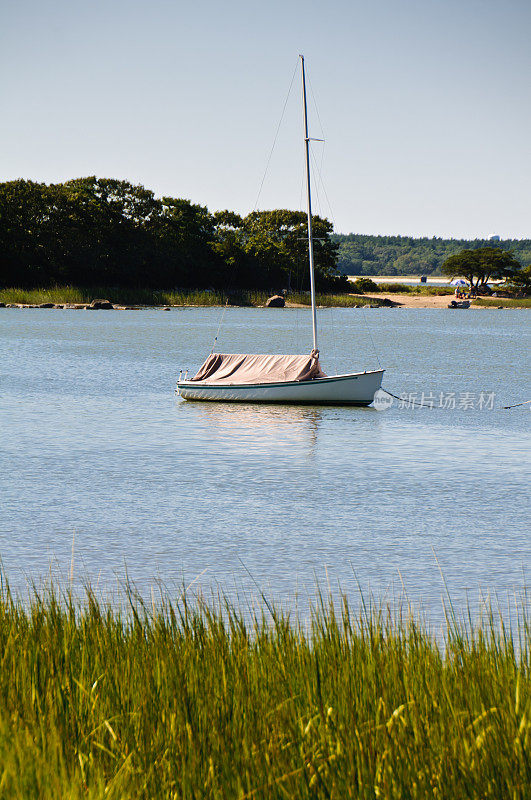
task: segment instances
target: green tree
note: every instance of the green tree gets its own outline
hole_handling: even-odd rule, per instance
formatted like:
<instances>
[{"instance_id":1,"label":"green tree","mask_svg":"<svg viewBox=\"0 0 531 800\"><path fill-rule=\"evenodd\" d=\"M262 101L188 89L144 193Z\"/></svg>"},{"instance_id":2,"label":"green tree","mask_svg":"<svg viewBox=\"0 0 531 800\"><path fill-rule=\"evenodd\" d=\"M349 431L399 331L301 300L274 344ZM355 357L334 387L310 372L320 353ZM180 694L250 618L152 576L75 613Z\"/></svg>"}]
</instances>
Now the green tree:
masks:
<instances>
[{"instance_id":1,"label":"green tree","mask_svg":"<svg viewBox=\"0 0 531 800\"><path fill-rule=\"evenodd\" d=\"M338 268L342 274L356 275L371 274L439 274L442 263L450 256L459 253L462 249L474 250L492 246L492 242L488 240L443 239L435 237L414 238L397 236L375 236L356 234L333 234L331 238L338 246ZM496 249L512 251L519 262L525 265L531 264L531 240L504 240L497 242Z\"/></svg>"},{"instance_id":2,"label":"green tree","mask_svg":"<svg viewBox=\"0 0 531 800\"><path fill-rule=\"evenodd\" d=\"M507 278L507 288L511 290L524 295L531 293L531 265L523 268L518 272Z\"/></svg>"},{"instance_id":3,"label":"green tree","mask_svg":"<svg viewBox=\"0 0 531 800\"><path fill-rule=\"evenodd\" d=\"M234 212L225 210L213 213L215 232L212 247L214 254L219 260L219 267L215 287L225 291L230 291L234 288L256 288L256 279L254 275L254 261L252 255L246 251L246 237L243 218Z\"/></svg>"},{"instance_id":4,"label":"green tree","mask_svg":"<svg viewBox=\"0 0 531 800\"><path fill-rule=\"evenodd\" d=\"M48 286L58 282L84 286L135 286L153 288L194 287L278 289L285 288L304 289L309 287L307 228L306 214L283 209L253 213L243 218L228 210L211 215L207 208L181 198L165 197L158 199L145 187L118 180L89 176L50 186L22 180L0 184L0 284L29 287ZM336 271L337 247L331 238L332 224L316 215L313 219L316 283L321 290L340 288L341 283Z\"/></svg>"},{"instance_id":5,"label":"green tree","mask_svg":"<svg viewBox=\"0 0 531 800\"><path fill-rule=\"evenodd\" d=\"M0 285L17 285L26 287L43 284L49 279L50 274L56 274L55 266L57 252L60 247L53 219L55 212L60 203L56 187L23 180L18 180L0 184Z\"/></svg>"},{"instance_id":6,"label":"green tree","mask_svg":"<svg viewBox=\"0 0 531 800\"><path fill-rule=\"evenodd\" d=\"M184 199L168 197L163 197L161 203L161 213L150 221L148 229L153 236L158 249L159 285L164 287L177 286L203 288L217 283L217 274L219 270L219 261L214 254L212 244L215 237L215 221L207 208Z\"/></svg>"},{"instance_id":7,"label":"green tree","mask_svg":"<svg viewBox=\"0 0 531 800\"><path fill-rule=\"evenodd\" d=\"M307 218L304 212L279 209L271 211L253 212L243 219L244 246L247 253L253 256L263 284L269 288L284 288L305 289L309 288ZM319 287L324 288L333 282L337 275L337 248L330 238L333 228L329 221L318 216L312 216L314 244L314 255L316 282Z\"/></svg>"},{"instance_id":8,"label":"green tree","mask_svg":"<svg viewBox=\"0 0 531 800\"><path fill-rule=\"evenodd\" d=\"M156 239L152 234L151 227L154 220L162 215L162 205L160 200L155 199L153 192L141 186L114 179L105 179L92 177L73 179L63 185L63 190L75 205L79 221L78 237L79 247L72 268L72 282L82 285L155 286L160 282L160 261Z\"/></svg>"},{"instance_id":9,"label":"green tree","mask_svg":"<svg viewBox=\"0 0 531 800\"><path fill-rule=\"evenodd\" d=\"M454 278L462 276L466 277L472 287L477 289L486 284L491 279L511 278L520 271L521 266L512 253L498 248L489 247L470 250L464 250L446 259L441 268L444 275Z\"/></svg>"},{"instance_id":10,"label":"green tree","mask_svg":"<svg viewBox=\"0 0 531 800\"><path fill-rule=\"evenodd\" d=\"M23 180L0 184L0 284L30 287L45 286L60 282L84 286L134 286L160 288L185 286L200 287L209 285L223 268L223 262L211 249L215 231L214 220L206 208L182 199L166 198L156 199L152 191L128 182L91 176L49 186Z\"/></svg>"}]
</instances>

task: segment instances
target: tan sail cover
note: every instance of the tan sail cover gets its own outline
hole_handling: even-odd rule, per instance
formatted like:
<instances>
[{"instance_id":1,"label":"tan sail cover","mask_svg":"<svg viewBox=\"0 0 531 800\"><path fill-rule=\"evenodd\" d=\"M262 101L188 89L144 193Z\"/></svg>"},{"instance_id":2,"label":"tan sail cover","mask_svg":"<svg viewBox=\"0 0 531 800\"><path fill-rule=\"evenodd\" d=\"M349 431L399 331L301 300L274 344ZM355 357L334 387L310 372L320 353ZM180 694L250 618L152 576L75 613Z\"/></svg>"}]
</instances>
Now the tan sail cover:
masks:
<instances>
[{"instance_id":1,"label":"tan sail cover","mask_svg":"<svg viewBox=\"0 0 531 800\"><path fill-rule=\"evenodd\" d=\"M306 381L326 376L319 366L318 354L313 353L309 355L223 354L212 353L206 360L197 373L191 380L211 384L239 385L244 384L274 383L294 381Z\"/></svg>"}]
</instances>

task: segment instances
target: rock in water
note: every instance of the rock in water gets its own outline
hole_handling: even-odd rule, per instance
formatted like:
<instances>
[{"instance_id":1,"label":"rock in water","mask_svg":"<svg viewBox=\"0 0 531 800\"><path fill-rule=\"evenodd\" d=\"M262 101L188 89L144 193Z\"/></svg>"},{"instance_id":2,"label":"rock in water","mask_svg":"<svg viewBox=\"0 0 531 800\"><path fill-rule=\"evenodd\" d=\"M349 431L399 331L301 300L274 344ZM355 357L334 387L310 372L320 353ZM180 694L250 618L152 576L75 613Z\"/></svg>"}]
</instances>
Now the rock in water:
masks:
<instances>
[{"instance_id":1,"label":"rock in water","mask_svg":"<svg viewBox=\"0 0 531 800\"><path fill-rule=\"evenodd\" d=\"M90 304L89 308L94 309L112 309L114 308L113 304L109 301L105 299L94 299Z\"/></svg>"},{"instance_id":2,"label":"rock in water","mask_svg":"<svg viewBox=\"0 0 531 800\"><path fill-rule=\"evenodd\" d=\"M269 298L266 302L265 307L271 307L280 308L285 307L285 298L280 295L274 295Z\"/></svg>"},{"instance_id":3,"label":"rock in water","mask_svg":"<svg viewBox=\"0 0 531 800\"><path fill-rule=\"evenodd\" d=\"M37 306L37 307L42 308L53 308L55 304L51 303L42 303Z\"/></svg>"}]
</instances>

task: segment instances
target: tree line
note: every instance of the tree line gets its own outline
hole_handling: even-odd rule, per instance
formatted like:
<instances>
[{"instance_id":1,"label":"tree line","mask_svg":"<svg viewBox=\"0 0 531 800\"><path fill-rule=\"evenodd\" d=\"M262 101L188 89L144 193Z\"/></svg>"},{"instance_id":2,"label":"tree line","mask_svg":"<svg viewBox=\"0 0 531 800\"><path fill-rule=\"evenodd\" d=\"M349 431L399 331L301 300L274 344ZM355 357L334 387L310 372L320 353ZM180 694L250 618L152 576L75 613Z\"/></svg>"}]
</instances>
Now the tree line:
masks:
<instances>
[{"instance_id":1,"label":"tree line","mask_svg":"<svg viewBox=\"0 0 531 800\"><path fill-rule=\"evenodd\" d=\"M207 208L184 199L169 197L156 198L151 190L121 180L87 177L50 185L23 180L0 183L0 285L26 288L47 287L58 284L70 284L82 287L103 286L157 288L210 288L227 291L233 289L306 290L309 283L308 266L307 222L305 212L284 210L256 211L244 217L229 211L210 213ZM337 277L337 245L331 240L332 224L316 215L313 219L317 287L323 292L347 286L345 278Z\"/></svg>"},{"instance_id":2,"label":"tree line","mask_svg":"<svg viewBox=\"0 0 531 800\"><path fill-rule=\"evenodd\" d=\"M197 289L210 288L227 292L242 289L303 291L309 288L307 226L306 213L283 209L253 212L243 217L229 210L211 213L207 208L181 198L166 197L156 198L151 190L129 182L92 176L50 185L23 180L0 183L0 287L44 288L63 283L83 287L105 286L158 289ZM476 252L486 247L509 253L522 265L531 265L531 240L475 241L347 234L334 234L331 222L315 215L313 221L317 289L321 291L347 291L346 275L442 274L446 260L463 250ZM474 261L468 261L461 266L470 268Z\"/></svg>"},{"instance_id":3,"label":"tree line","mask_svg":"<svg viewBox=\"0 0 531 800\"><path fill-rule=\"evenodd\" d=\"M344 275L399 275L442 274L442 266L447 259L463 250L476 250L488 247L512 252L515 257L523 266L531 265L531 239L519 240L504 240L478 239L474 240L431 238L416 238L404 236L374 236L350 233L346 235L334 233L331 238L338 247L338 270Z\"/></svg>"}]
</instances>

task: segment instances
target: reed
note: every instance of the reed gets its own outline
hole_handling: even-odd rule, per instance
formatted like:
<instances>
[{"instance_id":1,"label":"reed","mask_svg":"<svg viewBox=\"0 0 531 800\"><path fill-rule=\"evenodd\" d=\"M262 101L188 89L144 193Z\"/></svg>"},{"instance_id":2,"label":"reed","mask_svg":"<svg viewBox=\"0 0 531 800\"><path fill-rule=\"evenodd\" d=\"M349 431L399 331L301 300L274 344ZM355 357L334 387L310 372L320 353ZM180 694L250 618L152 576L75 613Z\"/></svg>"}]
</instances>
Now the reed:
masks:
<instances>
[{"instance_id":1,"label":"reed","mask_svg":"<svg viewBox=\"0 0 531 800\"><path fill-rule=\"evenodd\" d=\"M126 584L121 604L106 605L89 586L81 602L53 587L34 593L24 604L14 599L4 581L0 599L0 791L1 798L337 798L528 798L531 784L531 734L530 625L524 603L509 625L490 607L477 627L450 614L445 636L436 640L423 623L383 606L368 604L355 614L346 601L336 606L321 596L308 627L265 602L254 614L236 609L224 597L210 603L184 594L173 603L165 596L149 606Z\"/></svg>"},{"instance_id":2,"label":"reed","mask_svg":"<svg viewBox=\"0 0 531 800\"><path fill-rule=\"evenodd\" d=\"M387 282L389 283L379 283L377 292L408 294L417 294L431 296L443 296L453 294L453 288L449 286L432 286L421 284L412 285Z\"/></svg>"},{"instance_id":3,"label":"reed","mask_svg":"<svg viewBox=\"0 0 531 800\"><path fill-rule=\"evenodd\" d=\"M316 305L323 307L333 307L354 308L369 305L380 305L379 299L352 294L316 294ZM311 306L310 294L309 293L292 293L286 296L287 301L301 305Z\"/></svg>"},{"instance_id":4,"label":"reed","mask_svg":"<svg viewBox=\"0 0 531 800\"><path fill-rule=\"evenodd\" d=\"M357 295L342 294L332 295L326 295L318 294L316 297L316 305L324 307L343 307L345 308L360 307L368 305L380 305L380 300L374 298Z\"/></svg>"},{"instance_id":5,"label":"reed","mask_svg":"<svg viewBox=\"0 0 531 800\"><path fill-rule=\"evenodd\" d=\"M155 290L136 288L93 287L83 288L68 286L57 286L45 289L24 289L13 287L0 290L0 302L7 303L33 304L48 303L60 304L71 303L90 303L93 299L102 298L119 305L172 306L222 306L226 304L247 307L259 307L264 306L269 296L268 292L243 290L229 294L207 290ZM328 307L353 307L371 304L379 304L378 299L346 294L317 294L316 299L317 305ZM300 305L310 305L310 293L293 293L286 296L287 300Z\"/></svg>"},{"instance_id":6,"label":"reed","mask_svg":"<svg viewBox=\"0 0 531 800\"><path fill-rule=\"evenodd\" d=\"M220 305L225 304L225 296L219 293L199 290L156 290L137 288L92 287L84 288L66 286L56 286L51 288L41 289L31 289L7 288L0 291L0 301L6 303L37 304L50 302L59 304L70 303L88 303L97 298L103 298L120 305L145 305L149 306L172 305L199 305L203 306Z\"/></svg>"},{"instance_id":7,"label":"reed","mask_svg":"<svg viewBox=\"0 0 531 800\"><path fill-rule=\"evenodd\" d=\"M56 286L48 288L27 289L12 287L0 289L0 302L9 303L35 304L46 303L86 303L91 301L90 293L86 290L70 286Z\"/></svg>"},{"instance_id":8,"label":"reed","mask_svg":"<svg viewBox=\"0 0 531 800\"><path fill-rule=\"evenodd\" d=\"M519 298L504 298L482 297L474 301L474 305L489 307L518 308L531 308L531 297Z\"/></svg>"},{"instance_id":9,"label":"reed","mask_svg":"<svg viewBox=\"0 0 531 800\"><path fill-rule=\"evenodd\" d=\"M153 292L153 301L148 305L177 305L188 306L192 305L201 306L220 306L225 304L226 298L223 294L215 292L196 290L184 291L168 290L164 291Z\"/></svg>"}]
</instances>

